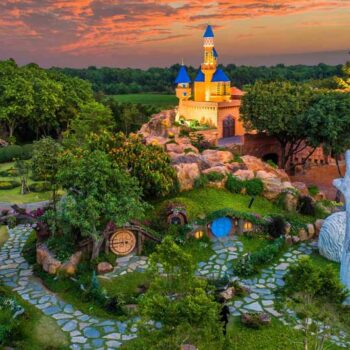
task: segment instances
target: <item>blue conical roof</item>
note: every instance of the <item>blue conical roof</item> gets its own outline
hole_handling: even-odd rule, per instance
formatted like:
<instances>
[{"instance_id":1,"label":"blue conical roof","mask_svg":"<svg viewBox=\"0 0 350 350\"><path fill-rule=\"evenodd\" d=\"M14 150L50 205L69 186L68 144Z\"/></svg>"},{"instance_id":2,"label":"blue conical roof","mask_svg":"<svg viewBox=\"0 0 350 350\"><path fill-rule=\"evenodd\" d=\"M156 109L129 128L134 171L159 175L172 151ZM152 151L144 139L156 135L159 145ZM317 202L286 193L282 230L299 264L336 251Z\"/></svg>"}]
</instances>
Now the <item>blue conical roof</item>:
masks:
<instances>
[{"instance_id":1,"label":"blue conical roof","mask_svg":"<svg viewBox=\"0 0 350 350\"><path fill-rule=\"evenodd\" d=\"M214 35L211 25L208 25L203 36L205 38L213 38L214 36Z\"/></svg>"},{"instance_id":2,"label":"blue conical roof","mask_svg":"<svg viewBox=\"0 0 350 350\"><path fill-rule=\"evenodd\" d=\"M201 69L199 69L197 74L194 80L196 82L204 82L205 80L205 76L203 72L202 73Z\"/></svg>"},{"instance_id":3,"label":"blue conical roof","mask_svg":"<svg viewBox=\"0 0 350 350\"><path fill-rule=\"evenodd\" d=\"M215 48L213 48L213 54L216 59L218 56L218 54Z\"/></svg>"},{"instance_id":4,"label":"blue conical roof","mask_svg":"<svg viewBox=\"0 0 350 350\"><path fill-rule=\"evenodd\" d=\"M176 84L185 83L190 83L191 81L191 80L188 74L185 66L181 66L180 70L176 78L175 82Z\"/></svg>"},{"instance_id":5,"label":"blue conical roof","mask_svg":"<svg viewBox=\"0 0 350 350\"><path fill-rule=\"evenodd\" d=\"M212 82L230 82L230 80L227 76L223 71L222 69L218 68L214 74L212 78Z\"/></svg>"}]
</instances>

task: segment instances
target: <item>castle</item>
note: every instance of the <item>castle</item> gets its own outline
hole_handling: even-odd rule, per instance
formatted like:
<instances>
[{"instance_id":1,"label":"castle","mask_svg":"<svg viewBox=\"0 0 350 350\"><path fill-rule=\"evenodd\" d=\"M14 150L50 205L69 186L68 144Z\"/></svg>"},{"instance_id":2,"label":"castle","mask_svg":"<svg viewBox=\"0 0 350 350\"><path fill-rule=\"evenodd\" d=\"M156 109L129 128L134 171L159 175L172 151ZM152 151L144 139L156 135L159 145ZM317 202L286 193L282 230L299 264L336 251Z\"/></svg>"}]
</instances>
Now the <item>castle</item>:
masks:
<instances>
[{"instance_id":1,"label":"castle","mask_svg":"<svg viewBox=\"0 0 350 350\"><path fill-rule=\"evenodd\" d=\"M211 26L208 25L203 36L204 41L203 45L204 53L204 60L193 82L193 84L184 65L182 65L175 82L177 84L176 95L179 99L177 119L195 120L200 124L209 126L217 129L218 139L244 135L245 131L242 124L239 120L239 108L240 110L242 92L238 89L231 86L230 80L222 69L218 68L218 54L214 45L214 34Z\"/></svg>"},{"instance_id":2,"label":"castle","mask_svg":"<svg viewBox=\"0 0 350 350\"><path fill-rule=\"evenodd\" d=\"M264 133L258 134L254 132L246 133L243 124L239 119L240 113L241 99L244 93L237 88L231 86L231 82L222 69L218 68L218 53L214 45L214 34L211 26L209 24L204 32L203 39L204 59L193 82L187 72L186 67L182 65L175 81L176 87L176 92L179 102L176 119L179 120L183 119L189 122L194 121L199 124L204 126L208 126L209 133L202 133L207 139L214 140L215 145L224 146L240 145L242 154L250 154L261 158L266 161L271 160L278 165L281 158L281 148L276 138L269 136ZM325 155L322 147L318 147L315 151L309 158L307 164L319 165L330 162L330 157ZM309 147L295 155L294 163L304 160L308 153Z\"/></svg>"}]
</instances>

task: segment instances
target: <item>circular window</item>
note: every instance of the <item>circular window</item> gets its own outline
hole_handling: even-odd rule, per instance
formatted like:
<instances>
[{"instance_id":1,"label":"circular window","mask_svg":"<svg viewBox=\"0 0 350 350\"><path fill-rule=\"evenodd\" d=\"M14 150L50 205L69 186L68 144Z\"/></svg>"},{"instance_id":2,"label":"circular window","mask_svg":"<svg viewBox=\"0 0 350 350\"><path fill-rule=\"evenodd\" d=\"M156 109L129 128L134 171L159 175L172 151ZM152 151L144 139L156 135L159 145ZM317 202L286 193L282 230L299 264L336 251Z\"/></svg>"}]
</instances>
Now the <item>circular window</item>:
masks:
<instances>
[{"instance_id":1,"label":"circular window","mask_svg":"<svg viewBox=\"0 0 350 350\"><path fill-rule=\"evenodd\" d=\"M225 237L229 235L231 231L232 227L232 221L230 218L226 217L222 217L214 220L211 225L211 230L214 236L219 237Z\"/></svg>"},{"instance_id":2,"label":"circular window","mask_svg":"<svg viewBox=\"0 0 350 350\"><path fill-rule=\"evenodd\" d=\"M136 245L136 238L133 232L129 230L118 230L111 236L110 241L110 250L114 253L118 255L124 256L127 255L133 251Z\"/></svg>"}]
</instances>

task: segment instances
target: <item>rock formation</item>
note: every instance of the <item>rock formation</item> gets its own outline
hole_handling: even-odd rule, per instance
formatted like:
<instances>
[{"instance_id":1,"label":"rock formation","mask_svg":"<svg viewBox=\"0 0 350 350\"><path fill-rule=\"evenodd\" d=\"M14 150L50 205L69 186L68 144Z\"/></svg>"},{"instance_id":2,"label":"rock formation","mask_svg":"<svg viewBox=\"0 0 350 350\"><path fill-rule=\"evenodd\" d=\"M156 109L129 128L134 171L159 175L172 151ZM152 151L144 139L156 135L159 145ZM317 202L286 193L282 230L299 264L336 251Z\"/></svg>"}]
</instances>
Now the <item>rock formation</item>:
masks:
<instances>
[{"instance_id":1,"label":"rock formation","mask_svg":"<svg viewBox=\"0 0 350 350\"><path fill-rule=\"evenodd\" d=\"M319 235L319 239L318 243L319 253L326 258L332 261L340 262L342 254L345 235L346 217L345 212L339 212L331 215L323 222Z\"/></svg>"}]
</instances>

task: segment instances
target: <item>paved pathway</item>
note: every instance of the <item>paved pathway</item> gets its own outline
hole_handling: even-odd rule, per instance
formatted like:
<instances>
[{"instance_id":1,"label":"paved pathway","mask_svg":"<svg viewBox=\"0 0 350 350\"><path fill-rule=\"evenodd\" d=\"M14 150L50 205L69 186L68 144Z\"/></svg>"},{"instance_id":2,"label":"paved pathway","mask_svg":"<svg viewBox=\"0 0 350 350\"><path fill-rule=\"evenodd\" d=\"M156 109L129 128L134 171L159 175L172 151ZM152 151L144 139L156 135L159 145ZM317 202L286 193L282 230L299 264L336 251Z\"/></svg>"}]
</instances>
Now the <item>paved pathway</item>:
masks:
<instances>
[{"instance_id":1,"label":"paved pathway","mask_svg":"<svg viewBox=\"0 0 350 350\"><path fill-rule=\"evenodd\" d=\"M226 275L232 275L232 266L231 261L237 258L243 251L243 245L236 236L213 240L212 248L214 253L207 262L202 262L198 263L197 276L205 276L211 278L216 278L223 277ZM123 275L134 271L143 272L148 268L148 261L147 257L139 256L128 256L117 259L116 268L112 272L102 276L109 279Z\"/></svg>"},{"instance_id":2,"label":"paved pathway","mask_svg":"<svg viewBox=\"0 0 350 350\"><path fill-rule=\"evenodd\" d=\"M61 300L54 294L43 287L40 282L33 278L33 273L32 269L21 255L21 251L29 235L32 230L30 226L21 225L13 229L9 229L9 238L0 251L0 281L5 285L10 287L19 294L22 298L41 310L44 314L54 318L63 331L69 333L71 340L71 349L116 349L120 347L123 341L131 339L136 336L137 329L135 324L136 319L126 322L121 322L114 320L103 320L92 317L83 313L72 306Z\"/></svg>"},{"instance_id":3,"label":"paved pathway","mask_svg":"<svg viewBox=\"0 0 350 350\"><path fill-rule=\"evenodd\" d=\"M53 293L44 288L38 280L34 279L32 269L21 255L21 251L32 229L30 226L21 225L9 230L9 238L0 251L0 281L14 290L24 299L39 309L45 314L55 319L59 326L71 336L71 349L116 349L120 347L122 342L136 337L136 318L127 322L121 322L114 320L104 320L95 318L85 314L61 300ZM229 303L231 313L237 316L244 312L266 312L278 318L287 325L291 325L296 328L300 328L300 323L292 310L287 309L280 313L275 308L275 298L274 291L284 284L283 278L291 264L296 262L301 256L310 254L312 250L310 245L303 243L296 248L293 248L282 256L279 262L268 268L262 270L259 277L239 281L249 288L249 294L241 300L235 300ZM197 271L197 275L212 277L219 277L228 276L233 280L238 278L233 276L232 265L232 260L236 259L243 251L243 245L236 237L214 240L213 245L214 253L207 262L200 262ZM147 258L134 256L119 259L117 268L106 277L111 278L135 271L144 271L148 266ZM350 348L350 340L345 332L341 332L337 335L333 335L331 341L345 348Z\"/></svg>"}]
</instances>

